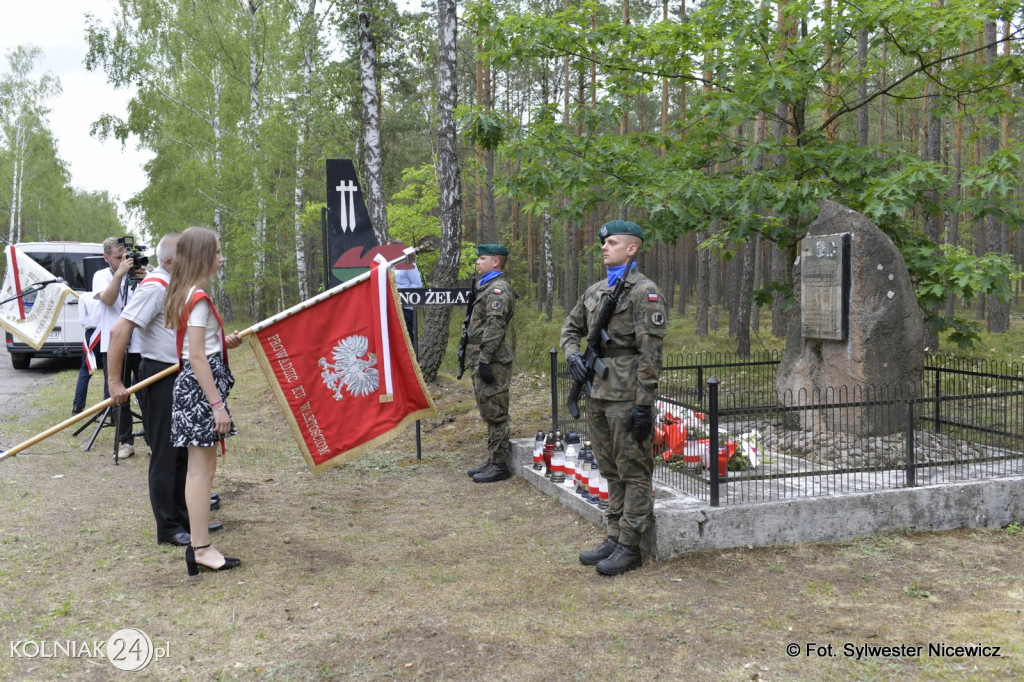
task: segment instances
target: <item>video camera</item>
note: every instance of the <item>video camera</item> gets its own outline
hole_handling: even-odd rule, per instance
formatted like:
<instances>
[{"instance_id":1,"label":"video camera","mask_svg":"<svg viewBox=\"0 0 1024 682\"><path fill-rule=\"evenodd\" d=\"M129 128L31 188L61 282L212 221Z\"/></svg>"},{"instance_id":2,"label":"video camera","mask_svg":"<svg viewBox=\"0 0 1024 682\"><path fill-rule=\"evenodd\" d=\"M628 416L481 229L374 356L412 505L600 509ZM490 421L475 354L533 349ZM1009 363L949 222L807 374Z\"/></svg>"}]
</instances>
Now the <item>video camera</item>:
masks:
<instances>
[{"instance_id":1,"label":"video camera","mask_svg":"<svg viewBox=\"0 0 1024 682\"><path fill-rule=\"evenodd\" d=\"M129 236L122 237L116 241L126 249L125 257L133 260L135 268L148 266L149 260L147 256L142 255L142 252L146 251L148 247L141 245L136 245L133 237Z\"/></svg>"}]
</instances>

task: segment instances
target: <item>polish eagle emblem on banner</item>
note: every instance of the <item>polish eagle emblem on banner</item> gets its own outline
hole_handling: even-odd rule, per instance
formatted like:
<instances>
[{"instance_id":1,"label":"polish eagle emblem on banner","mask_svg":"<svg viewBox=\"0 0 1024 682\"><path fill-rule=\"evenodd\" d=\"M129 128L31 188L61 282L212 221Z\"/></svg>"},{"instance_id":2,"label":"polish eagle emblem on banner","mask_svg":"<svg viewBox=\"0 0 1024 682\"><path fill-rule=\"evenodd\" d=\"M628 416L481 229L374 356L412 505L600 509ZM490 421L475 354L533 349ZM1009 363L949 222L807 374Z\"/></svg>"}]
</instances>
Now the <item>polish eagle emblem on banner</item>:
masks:
<instances>
[{"instance_id":1,"label":"polish eagle emblem on banner","mask_svg":"<svg viewBox=\"0 0 1024 682\"><path fill-rule=\"evenodd\" d=\"M333 348L333 363L328 362L326 358L319 358L319 365L323 368L321 375L327 388L333 392L336 401L342 400L344 396L342 391L344 387L353 397L362 397L376 392L379 387L379 370L373 367L377 362L376 354L368 352L369 344L367 337L360 335L352 335L339 341Z\"/></svg>"}]
</instances>

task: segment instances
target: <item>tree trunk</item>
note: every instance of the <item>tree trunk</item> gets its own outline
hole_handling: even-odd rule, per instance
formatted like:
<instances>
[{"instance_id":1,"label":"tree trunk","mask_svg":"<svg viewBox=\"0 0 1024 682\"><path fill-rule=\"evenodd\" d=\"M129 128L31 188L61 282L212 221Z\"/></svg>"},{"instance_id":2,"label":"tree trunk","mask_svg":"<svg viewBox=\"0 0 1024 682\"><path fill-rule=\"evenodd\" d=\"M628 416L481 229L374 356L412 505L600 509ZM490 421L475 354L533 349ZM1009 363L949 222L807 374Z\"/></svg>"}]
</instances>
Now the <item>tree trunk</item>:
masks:
<instances>
[{"instance_id":1,"label":"tree trunk","mask_svg":"<svg viewBox=\"0 0 1024 682\"><path fill-rule=\"evenodd\" d=\"M433 272L433 286L450 287L457 281L461 252L462 223L461 184L457 152L457 132L454 117L457 100L457 21L455 0L438 0L438 153L437 160L440 195L441 227L442 234L440 255ZM430 383L435 380L448 345L451 310L450 306L431 306L426 309L423 333L420 337L419 360L424 379Z\"/></svg>"},{"instance_id":2,"label":"tree trunk","mask_svg":"<svg viewBox=\"0 0 1024 682\"><path fill-rule=\"evenodd\" d=\"M253 271L249 313L256 319L261 319L266 311L262 294L265 277L265 266L267 259L265 239L266 231L266 200L263 194L261 171L262 166L260 137L261 133L262 113L260 94L261 80L260 57L257 49L260 33L258 14L262 5L262 0L249 0L247 6L249 17L248 41L249 45L249 80L248 85L250 97L250 142L253 154L253 180L257 206L253 237Z\"/></svg>"},{"instance_id":3,"label":"tree trunk","mask_svg":"<svg viewBox=\"0 0 1024 682\"><path fill-rule=\"evenodd\" d=\"M552 251L551 216L549 211L545 210L542 216L542 240L544 276L544 287L543 310L548 320L553 320L553 306L555 275L554 260Z\"/></svg>"},{"instance_id":4,"label":"tree trunk","mask_svg":"<svg viewBox=\"0 0 1024 682\"><path fill-rule=\"evenodd\" d=\"M304 193L305 165L304 152L306 137L309 125L309 114L312 96L311 89L313 50L317 41L318 30L315 14L316 0L308 0L307 9L302 21L303 57L302 77L303 89L300 111L297 122L297 136L295 158L296 163L294 201L294 242L296 265L297 293L300 301L309 298L308 277L305 254L304 229L302 218L305 206Z\"/></svg>"},{"instance_id":5,"label":"tree trunk","mask_svg":"<svg viewBox=\"0 0 1024 682\"><path fill-rule=\"evenodd\" d=\"M362 137L363 165L366 183L366 191L365 196L369 215L378 244L386 244L388 240L387 210L383 187L383 165L381 145L381 115L377 69L378 65L375 36L371 28L372 17L366 11L359 11L360 73L362 104Z\"/></svg>"},{"instance_id":6,"label":"tree trunk","mask_svg":"<svg viewBox=\"0 0 1024 682\"><path fill-rule=\"evenodd\" d=\"M859 101L863 103L867 98L868 89L867 68L868 46L869 33L865 27L858 30L857 49L857 54L859 75L858 92ZM869 144L869 110L866 104L862 104L857 111L857 117L858 145L865 147Z\"/></svg>"},{"instance_id":7,"label":"tree trunk","mask_svg":"<svg viewBox=\"0 0 1024 682\"><path fill-rule=\"evenodd\" d=\"M988 233L988 246L990 250L999 254L1009 254L1009 235L1007 227L996 216L988 216L985 221ZM994 296L989 295L988 305L987 331L995 333L1009 331L1009 302L1004 303ZM986 43L985 56L987 65L993 64L998 55L996 22L985 22L985 39ZM990 158L999 152L1000 140L1000 115L992 115L989 121L992 130L997 132L986 136L986 152Z\"/></svg>"},{"instance_id":8,"label":"tree trunk","mask_svg":"<svg viewBox=\"0 0 1024 682\"><path fill-rule=\"evenodd\" d=\"M698 232L696 238L697 269L696 336L705 338L709 333L710 280L711 279L710 254L709 250L700 246L706 239L708 235L703 232Z\"/></svg>"}]
</instances>

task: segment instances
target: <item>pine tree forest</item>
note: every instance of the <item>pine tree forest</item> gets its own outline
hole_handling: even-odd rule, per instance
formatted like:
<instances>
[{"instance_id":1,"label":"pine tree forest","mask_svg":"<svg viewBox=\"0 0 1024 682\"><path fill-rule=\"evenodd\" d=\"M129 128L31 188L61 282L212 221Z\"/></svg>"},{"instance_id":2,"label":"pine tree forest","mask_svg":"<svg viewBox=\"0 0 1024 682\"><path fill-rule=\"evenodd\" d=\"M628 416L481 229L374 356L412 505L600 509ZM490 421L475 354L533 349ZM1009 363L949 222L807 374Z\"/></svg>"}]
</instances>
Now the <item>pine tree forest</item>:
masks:
<instances>
[{"instance_id":1,"label":"pine tree forest","mask_svg":"<svg viewBox=\"0 0 1024 682\"><path fill-rule=\"evenodd\" d=\"M90 23L88 65L117 85L138 87L125 119L107 116L95 123L96 134L117 143L135 134L152 153L147 188L129 201L152 237L198 223L219 231L228 262L219 291L232 310L258 320L322 288L320 216L325 199L325 158L354 159L378 237L412 242L430 232L442 236L442 249L419 260L427 286L465 285L472 270L472 244L501 241L511 249L510 274L525 305L558 320L587 285L602 275L596 231L606 220L625 218L642 224L647 236L640 267L659 282L675 315L693 316L699 335L717 329L722 315L739 354L749 354L751 330L784 334L796 247L824 199L837 201L866 215L897 242L911 270L934 342L941 333L965 345L979 329L1006 330L1024 256L1021 164L1024 50L1021 6L990 1L767 0L473 1L438 0L418 8L382 0L121 0L117 21ZM16 134L18 73L13 67L3 82L0 204L23 239L61 237L34 219L24 198L56 179L32 176ZM421 358L427 378L434 376L447 343L450 310L428 312ZM45 83L21 83L31 104Z\"/></svg>"}]
</instances>

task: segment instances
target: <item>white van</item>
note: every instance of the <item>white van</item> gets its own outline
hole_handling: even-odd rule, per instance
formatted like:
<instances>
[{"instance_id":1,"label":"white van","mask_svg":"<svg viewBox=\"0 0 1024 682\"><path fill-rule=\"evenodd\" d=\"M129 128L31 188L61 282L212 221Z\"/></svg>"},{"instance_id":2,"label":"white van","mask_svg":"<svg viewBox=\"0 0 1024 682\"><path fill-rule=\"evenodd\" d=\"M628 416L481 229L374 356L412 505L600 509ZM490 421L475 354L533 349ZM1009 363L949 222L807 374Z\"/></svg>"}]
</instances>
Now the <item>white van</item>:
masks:
<instances>
[{"instance_id":1,"label":"white van","mask_svg":"<svg viewBox=\"0 0 1024 682\"><path fill-rule=\"evenodd\" d=\"M88 292L91 288L91 280L95 267L87 269L85 258L103 256L103 244L74 242L27 242L14 245L18 250L28 255L41 266L55 276L63 277L68 286L78 292ZM81 358L83 351L84 330L80 322L77 297L69 295L58 320L44 345L38 350L15 339L9 332L5 333L6 345L14 369L28 369L32 358L61 357Z\"/></svg>"}]
</instances>

